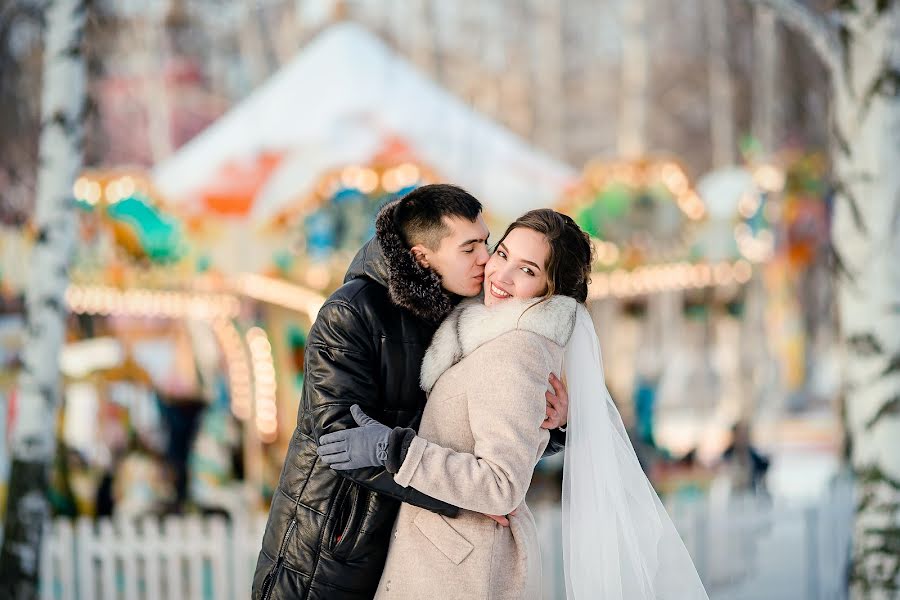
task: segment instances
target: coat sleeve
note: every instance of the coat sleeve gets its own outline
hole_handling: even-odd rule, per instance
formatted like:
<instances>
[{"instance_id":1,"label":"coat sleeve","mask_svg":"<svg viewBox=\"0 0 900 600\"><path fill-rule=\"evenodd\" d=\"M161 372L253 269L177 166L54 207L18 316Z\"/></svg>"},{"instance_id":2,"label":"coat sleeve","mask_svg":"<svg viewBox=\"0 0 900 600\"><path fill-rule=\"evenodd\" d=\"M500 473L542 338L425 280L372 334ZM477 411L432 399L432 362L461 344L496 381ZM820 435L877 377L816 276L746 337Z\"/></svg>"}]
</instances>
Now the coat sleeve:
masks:
<instances>
[{"instance_id":1,"label":"coat sleeve","mask_svg":"<svg viewBox=\"0 0 900 600\"><path fill-rule=\"evenodd\" d=\"M323 306L309 335L306 350L303 407L313 418L313 436L315 440L327 433L357 426L350 412L352 404L359 404L368 415L378 418L383 413L384 401L379 392L384 387L379 384L380 369L369 328L356 310L345 301L332 301ZM370 490L431 511L453 517L458 514L459 508L430 497L417 490L403 487L394 482L393 477L382 468L367 468L348 471L335 471L340 475Z\"/></svg>"},{"instance_id":2,"label":"coat sleeve","mask_svg":"<svg viewBox=\"0 0 900 600\"><path fill-rule=\"evenodd\" d=\"M401 485L408 486L464 509L489 514L501 515L510 513L522 503L530 483L535 465L540 456L541 446L549 434L540 427L545 415L545 397L551 367L544 340L534 333L515 331L503 335L486 344L468 359L483 361L485 376L470 388L467 394L469 423L474 441L473 454L458 452L437 445L417 436L411 443L404 462L393 478Z\"/></svg>"}]
</instances>

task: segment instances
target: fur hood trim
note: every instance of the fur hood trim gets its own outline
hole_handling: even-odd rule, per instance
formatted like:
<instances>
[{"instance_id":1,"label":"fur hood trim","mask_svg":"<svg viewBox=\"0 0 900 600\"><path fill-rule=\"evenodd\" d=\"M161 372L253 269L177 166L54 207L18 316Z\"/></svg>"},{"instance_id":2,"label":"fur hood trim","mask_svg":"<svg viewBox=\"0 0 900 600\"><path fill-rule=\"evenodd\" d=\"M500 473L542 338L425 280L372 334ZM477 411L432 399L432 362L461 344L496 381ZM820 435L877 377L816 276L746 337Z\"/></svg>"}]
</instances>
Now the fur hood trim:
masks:
<instances>
[{"instance_id":1,"label":"fur hood trim","mask_svg":"<svg viewBox=\"0 0 900 600\"><path fill-rule=\"evenodd\" d=\"M403 240L395 220L395 211L398 200L386 205L379 214L376 221L376 235L387 265L387 287L392 301L398 306L433 324L437 324L453 310L455 303L450 294L443 288L440 276L432 270L420 266Z\"/></svg>"},{"instance_id":2,"label":"fur hood trim","mask_svg":"<svg viewBox=\"0 0 900 600\"><path fill-rule=\"evenodd\" d=\"M538 299L510 300L493 307L484 306L482 297L464 300L445 320L437 330L425 355L421 369L420 382L422 389L429 393L438 379L443 373L482 345L506 333L516 330L528 331L539 335L560 346L566 345L574 329L578 304L574 298L563 296L553 296L544 302Z\"/></svg>"}]
</instances>

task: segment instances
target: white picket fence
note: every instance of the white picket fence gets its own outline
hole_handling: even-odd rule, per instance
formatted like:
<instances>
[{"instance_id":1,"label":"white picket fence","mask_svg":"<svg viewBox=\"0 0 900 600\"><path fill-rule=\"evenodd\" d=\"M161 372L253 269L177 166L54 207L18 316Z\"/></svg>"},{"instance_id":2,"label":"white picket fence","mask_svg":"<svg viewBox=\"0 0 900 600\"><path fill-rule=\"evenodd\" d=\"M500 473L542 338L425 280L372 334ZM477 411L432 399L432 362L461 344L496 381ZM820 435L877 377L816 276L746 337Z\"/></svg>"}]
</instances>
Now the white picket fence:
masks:
<instances>
[{"instance_id":1,"label":"white picket fence","mask_svg":"<svg viewBox=\"0 0 900 600\"><path fill-rule=\"evenodd\" d=\"M52 523L44 547L42 571L42 600L154 600L162 598L176 600L247 599L267 515L234 514L231 518L193 516L123 520L58 519ZM773 505L753 499L718 507L702 503L672 508L671 514L713 600L801 600L843 600L846 596L845 578L850 540L853 504L850 488L842 488L816 503L803 506ZM541 541L545 599L564 598L559 506L533 506Z\"/></svg>"},{"instance_id":2,"label":"white picket fence","mask_svg":"<svg viewBox=\"0 0 900 600\"><path fill-rule=\"evenodd\" d=\"M170 600L235 600L247 598L266 520L265 513L246 518L236 517L230 523L222 517L174 516L162 518L79 520L57 519L51 524L42 555L41 584L41 600L155 600L164 598Z\"/></svg>"},{"instance_id":3,"label":"white picket fence","mask_svg":"<svg viewBox=\"0 0 900 600\"><path fill-rule=\"evenodd\" d=\"M852 486L841 484L816 502L798 505L774 503L758 498L732 499L726 506L701 502L669 507L670 514L690 554L712 600L844 600L847 596L847 582L854 502ZM558 506L533 507L538 527L542 556L543 594L544 599L565 598L560 528L561 518Z\"/></svg>"}]
</instances>

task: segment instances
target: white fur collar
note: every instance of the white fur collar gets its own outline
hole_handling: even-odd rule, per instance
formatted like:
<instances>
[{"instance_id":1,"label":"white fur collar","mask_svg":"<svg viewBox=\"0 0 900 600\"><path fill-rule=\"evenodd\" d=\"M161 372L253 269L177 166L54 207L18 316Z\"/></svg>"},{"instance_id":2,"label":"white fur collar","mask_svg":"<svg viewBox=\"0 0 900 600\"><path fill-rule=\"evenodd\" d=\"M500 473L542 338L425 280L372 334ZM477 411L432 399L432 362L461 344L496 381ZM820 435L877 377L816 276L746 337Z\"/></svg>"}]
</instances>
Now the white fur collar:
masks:
<instances>
[{"instance_id":1,"label":"white fur collar","mask_svg":"<svg viewBox=\"0 0 900 600\"><path fill-rule=\"evenodd\" d=\"M448 369L482 345L510 331L517 330L529 331L540 335L561 346L567 343L575 324L577 301L567 296L553 296L544 302L537 299L505 301L494 307L486 307L481 298L467 299L460 303L438 328L426 353L421 367L420 382L422 389L429 393L440 376Z\"/></svg>"}]
</instances>

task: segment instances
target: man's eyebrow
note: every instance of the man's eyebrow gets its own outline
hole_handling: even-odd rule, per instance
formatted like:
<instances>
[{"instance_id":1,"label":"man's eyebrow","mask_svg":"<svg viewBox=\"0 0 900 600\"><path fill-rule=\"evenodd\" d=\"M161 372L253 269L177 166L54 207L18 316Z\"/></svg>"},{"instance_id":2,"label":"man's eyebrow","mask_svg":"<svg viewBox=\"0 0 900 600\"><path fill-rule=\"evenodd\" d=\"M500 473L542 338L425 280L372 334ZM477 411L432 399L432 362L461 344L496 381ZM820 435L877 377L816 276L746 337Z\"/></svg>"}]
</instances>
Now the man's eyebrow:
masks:
<instances>
[{"instance_id":1,"label":"man's eyebrow","mask_svg":"<svg viewBox=\"0 0 900 600\"><path fill-rule=\"evenodd\" d=\"M542 272L542 268L535 263L524 259L519 259L520 261L533 267ZM504 249L502 250L508 254L509 254L509 252L505 244L501 243L500 245L499 243L499 248Z\"/></svg>"},{"instance_id":2,"label":"man's eyebrow","mask_svg":"<svg viewBox=\"0 0 900 600\"><path fill-rule=\"evenodd\" d=\"M485 238L471 239L459 244L459 247L461 247L469 245L475 243L484 243L486 242L488 238L486 236Z\"/></svg>"}]
</instances>

